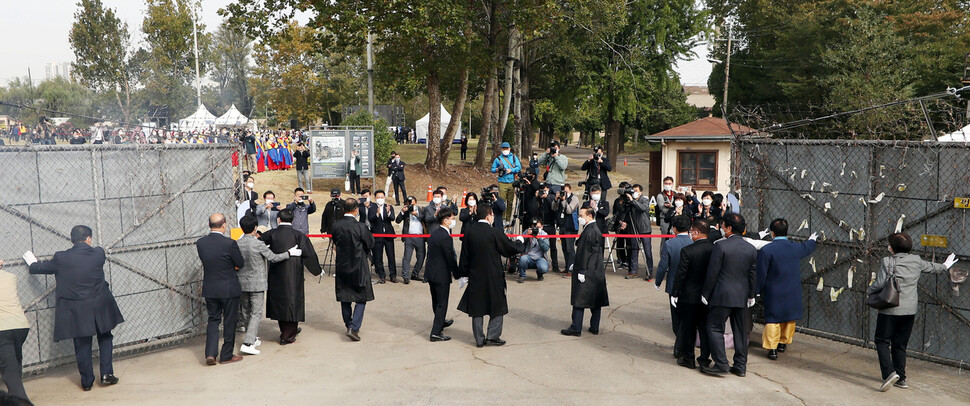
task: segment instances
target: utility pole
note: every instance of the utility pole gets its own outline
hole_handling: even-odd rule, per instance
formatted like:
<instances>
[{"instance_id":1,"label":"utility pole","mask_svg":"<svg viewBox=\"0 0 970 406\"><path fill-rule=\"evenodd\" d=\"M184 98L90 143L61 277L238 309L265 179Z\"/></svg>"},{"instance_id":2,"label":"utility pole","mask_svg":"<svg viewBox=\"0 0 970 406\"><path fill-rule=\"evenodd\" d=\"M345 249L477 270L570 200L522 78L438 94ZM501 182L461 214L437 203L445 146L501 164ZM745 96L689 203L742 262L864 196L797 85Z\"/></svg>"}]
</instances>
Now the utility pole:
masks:
<instances>
[{"instance_id":1,"label":"utility pole","mask_svg":"<svg viewBox=\"0 0 970 406\"><path fill-rule=\"evenodd\" d=\"M202 106L201 95L201 84L200 77L199 58L197 36L197 11L193 6L193 36L194 50L195 62L196 78L197 98L198 106Z\"/></svg>"},{"instance_id":2,"label":"utility pole","mask_svg":"<svg viewBox=\"0 0 970 406\"><path fill-rule=\"evenodd\" d=\"M727 48L725 63L725 76L722 103L722 114L727 121L728 119L728 108L727 110L729 84L730 66L730 62L732 50L732 40L733 28L729 23L728 27Z\"/></svg>"},{"instance_id":3,"label":"utility pole","mask_svg":"<svg viewBox=\"0 0 970 406\"><path fill-rule=\"evenodd\" d=\"M367 35L366 59L368 76L368 111L373 117L374 111L373 80L373 34L368 32Z\"/></svg>"}]
</instances>

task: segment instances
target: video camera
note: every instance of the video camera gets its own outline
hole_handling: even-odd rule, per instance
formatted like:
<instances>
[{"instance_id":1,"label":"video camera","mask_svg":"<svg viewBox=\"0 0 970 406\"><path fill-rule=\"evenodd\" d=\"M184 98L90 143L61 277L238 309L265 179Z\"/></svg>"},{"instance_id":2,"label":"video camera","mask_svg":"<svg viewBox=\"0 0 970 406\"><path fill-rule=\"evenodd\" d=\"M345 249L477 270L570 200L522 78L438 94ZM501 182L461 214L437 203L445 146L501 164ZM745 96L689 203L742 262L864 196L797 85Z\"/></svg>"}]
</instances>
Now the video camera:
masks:
<instances>
[{"instance_id":1,"label":"video camera","mask_svg":"<svg viewBox=\"0 0 970 406\"><path fill-rule=\"evenodd\" d=\"M529 230L529 234L530 234L534 237L539 235L539 234L540 228L539 230L538 224L539 220L537 219L532 219Z\"/></svg>"},{"instance_id":2,"label":"video camera","mask_svg":"<svg viewBox=\"0 0 970 406\"><path fill-rule=\"evenodd\" d=\"M490 187L485 187L481 189L481 195L480 199L483 204L490 205L496 201L498 196L497 196L499 191L497 187L493 187L489 186Z\"/></svg>"}]
</instances>

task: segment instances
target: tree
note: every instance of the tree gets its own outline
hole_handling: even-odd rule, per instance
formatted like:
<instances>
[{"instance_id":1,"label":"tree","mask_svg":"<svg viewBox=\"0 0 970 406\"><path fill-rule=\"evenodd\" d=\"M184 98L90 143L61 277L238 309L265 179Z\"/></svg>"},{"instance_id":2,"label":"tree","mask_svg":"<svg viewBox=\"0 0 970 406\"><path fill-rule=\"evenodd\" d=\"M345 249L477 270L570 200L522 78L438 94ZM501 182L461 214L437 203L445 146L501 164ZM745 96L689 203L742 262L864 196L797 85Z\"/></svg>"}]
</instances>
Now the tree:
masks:
<instances>
[{"instance_id":1,"label":"tree","mask_svg":"<svg viewBox=\"0 0 970 406\"><path fill-rule=\"evenodd\" d=\"M316 45L317 30L300 25L292 20L283 30L269 38L262 41L256 46L255 59L261 62L254 68L253 87L257 92L257 97L269 104L280 120L298 120L303 126L314 122L324 114L321 109L324 84L322 77L315 72L314 68L318 61L318 49Z\"/></svg>"},{"instance_id":2,"label":"tree","mask_svg":"<svg viewBox=\"0 0 970 406\"><path fill-rule=\"evenodd\" d=\"M131 45L128 25L120 20L112 9L105 8L100 0L82 0L77 4L79 8L75 13L75 20L69 34L69 41L76 60L72 65L74 75L84 85L102 94L113 95L125 123L130 123L132 114L132 95L138 82L137 77L141 66L138 54Z\"/></svg>"},{"instance_id":3,"label":"tree","mask_svg":"<svg viewBox=\"0 0 970 406\"><path fill-rule=\"evenodd\" d=\"M218 85L221 110L226 110L231 104L235 104L242 113L248 116L252 114L252 100L249 94L248 77L251 70L249 60L252 52L251 41L242 31L230 26L224 21L213 34L209 53L211 57L211 75Z\"/></svg>"},{"instance_id":4,"label":"tree","mask_svg":"<svg viewBox=\"0 0 970 406\"><path fill-rule=\"evenodd\" d=\"M167 105L172 115L181 116L195 110L198 106L192 94L192 90L195 80L195 65L196 59L193 47L193 3L188 0L146 0L146 12L142 27L146 42L149 46L149 57L146 64L147 70L144 80L146 95L151 103L157 105ZM197 24L198 36L198 46L201 53L208 48L209 40L203 24ZM206 66L204 59L200 58L200 69L204 70Z\"/></svg>"},{"instance_id":5,"label":"tree","mask_svg":"<svg viewBox=\"0 0 970 406\"><path fill-rule=\"evenodd\" d=\"M373 116L363 109L343 120L342 125L353 126L374 126L374 154L373 159L375 171L386 175L387 168L383 165L377 164L385 162L389 159L390 153L393 149L395 144L394 136L389 129L389 125L384 119Z\"/></svg>"}]
</instances>

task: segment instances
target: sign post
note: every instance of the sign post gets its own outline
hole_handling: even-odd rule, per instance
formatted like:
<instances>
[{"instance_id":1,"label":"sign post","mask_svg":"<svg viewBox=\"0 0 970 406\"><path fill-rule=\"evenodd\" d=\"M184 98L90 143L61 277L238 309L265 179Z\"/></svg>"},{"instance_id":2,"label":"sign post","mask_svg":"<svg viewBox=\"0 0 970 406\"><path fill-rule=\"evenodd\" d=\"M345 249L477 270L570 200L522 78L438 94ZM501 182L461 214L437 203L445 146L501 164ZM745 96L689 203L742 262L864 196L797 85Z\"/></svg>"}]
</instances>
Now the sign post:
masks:
<instances>
[{"instance_id":1,"label":"sign post","mask_svg":"<svg viewBox=\"0 0 970 406\"><path fill-rule=\"evenodd\" d=\"M361 178L374 178L374 137L373 127L367 126L361 127L335 126L333 127L311 128L309 137L311 156L311 178L316 179L337 179L344 178L347 170L351 150L356 151L361 160Z\"/></svg>"}]
</instances>

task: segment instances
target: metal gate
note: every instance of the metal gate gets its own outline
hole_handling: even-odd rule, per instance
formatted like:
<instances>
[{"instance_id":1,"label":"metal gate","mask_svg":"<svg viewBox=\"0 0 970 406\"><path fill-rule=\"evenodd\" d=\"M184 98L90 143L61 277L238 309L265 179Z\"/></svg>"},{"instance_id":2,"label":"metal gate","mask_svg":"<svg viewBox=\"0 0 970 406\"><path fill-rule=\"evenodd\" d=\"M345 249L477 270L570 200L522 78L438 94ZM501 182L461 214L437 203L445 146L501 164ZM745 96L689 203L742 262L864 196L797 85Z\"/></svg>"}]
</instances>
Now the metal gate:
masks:
<instances>
[{"instance_id":1,"label":"metal gate","mask_svg":"<svg viewBox=\"0 0 970 406\"><path fill-rule=\"evenodd\" d=\"M970 148L963 144L926 142L833 140L781 140L739 137L734 142L734 184L740 187L741 211L751 231L765 229L773 218L781 217L789 220L791 237L804 240L814 231L820 234L818 248L802 266L804 317L798 324L806 333L871 347L877 313L865 305L865 291L879 266L879 259L888 255L887 239L901 220L903 230L914 238L914 252L927 260L940 262L952 251L961 259L954 268L970 269L970 237L967 232L970 210L955 207L955 198L970 197ZM919 306L909 350L915 355L946 363L959 364L970 358L970 291L961 291L945 274L924 274L919 283ZM941 242L937 236L946 237L946 248L933 247Z\"/></svg>"},{"instance_id":2,"label":"metal gate","mask_svg":"<svg viewBox=\"0 0 970 406\"><path fill-rule=\"evenodd\" d=\"M107 251L105 274L126 321L114 330L116 352L141 351L172 343L199 333L204 317L204 307L200 297L201 267L193 242L208 232L207 219L212 212L234 213L232 155L236 147L230 144L201 144L197 145L101 145L0 147L0 258L6 259L4 269L18 276L19 296L30 323L30 333L24 347L24 364L27 373L39 373L52 366L73 360L73 344L68 340L55 343L52 338L55 302L53 276L29 275L21 255L30 249L42 260L49 259L54 252L71 248L69 230L78 223L90 226L94 233L94 243Z\"/></svg>"}]
</instances>

